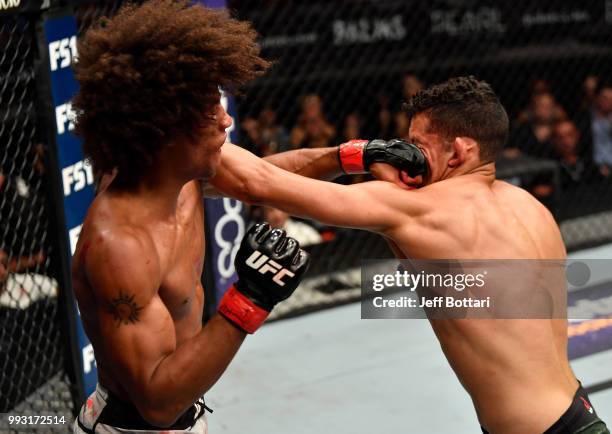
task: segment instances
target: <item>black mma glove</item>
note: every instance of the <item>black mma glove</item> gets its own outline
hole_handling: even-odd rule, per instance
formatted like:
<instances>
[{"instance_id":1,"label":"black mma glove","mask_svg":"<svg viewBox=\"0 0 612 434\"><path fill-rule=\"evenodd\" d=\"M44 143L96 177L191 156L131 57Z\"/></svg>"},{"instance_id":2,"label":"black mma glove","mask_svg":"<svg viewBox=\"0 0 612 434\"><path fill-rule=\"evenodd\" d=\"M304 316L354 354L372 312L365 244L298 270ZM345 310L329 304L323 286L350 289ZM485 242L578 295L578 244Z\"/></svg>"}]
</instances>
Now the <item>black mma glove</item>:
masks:
<instances>
[{"instance_id":1,"label":"black mma glove","mask_svg":"<svg viewBox=\"0 0 612 434\"><path fill-rule=\"evenodd\" d=\"M263 223L252 226L244 237L235 259L235 266L238 276L238 281L227 290L218 308L219 313L247 333L252 333L259 328L275 305L279 302L289 297L296 289L309 265L310 259L309 254L299 248L299 243L292 238L286 236L285 230L277 229L271 229L269 224Z\"/></svg>"},{"instance_id":2,"label":"black mma glove","mask_svg":"<svg viewBox=\"0 0 612 434\"><path fill-rule=\"evenodd\" d=\"M354 140L344 143L339 146L339 158L342 170L348 174L367 173L371 164L377 162L389 164L400 170L405 171L412 177L427 173L428 168L426 159L422 151L415 145L399 139L394 139L387 141L380 139L376 139L371 141L363 140Z\"/></svg>"}]
</instances>

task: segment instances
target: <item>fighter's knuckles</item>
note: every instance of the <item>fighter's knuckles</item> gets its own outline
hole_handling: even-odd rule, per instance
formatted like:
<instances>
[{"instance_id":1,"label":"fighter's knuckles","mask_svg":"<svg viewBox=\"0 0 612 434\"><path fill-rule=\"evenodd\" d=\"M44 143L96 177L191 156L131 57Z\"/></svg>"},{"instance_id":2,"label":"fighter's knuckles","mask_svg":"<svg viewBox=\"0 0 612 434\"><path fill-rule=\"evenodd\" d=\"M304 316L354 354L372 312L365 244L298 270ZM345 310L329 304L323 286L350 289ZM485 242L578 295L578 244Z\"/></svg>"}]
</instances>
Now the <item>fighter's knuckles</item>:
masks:
<instances>
[{"instance_id":1,"label":"fighter's knuckles","mask_svg":"<svg viewBox=\"0 0 612 434\"><path fill-rule=\"evenodd\" d=\"M290 265L293 257L299 248L299 243L294 239L290 237L286 237L279 245L275 251L277 259L283 263L286 263L286 265Z\"/></svg>"},{"instance_id":2,"label":"fighter's knuckles","mask_svg":"<svg viewBox=\"0 0 612 434\"><path fill-rule=\"evenodd\" d=\"M270 225L266 223L259 223L254 225L249 229L244 237L240 247L247 247L252 249L256 249L259 245L265 238L270 231Z\"/></svg>"},{"instance_id":3,"label":"fighter's knuckles","mask_svg":"<svg viewBox=\"0 0 612 434\"><path fill-rule=\"evenodd\" d=\"M401 139L393 139L388 142L388 149L405 149L405 147L410 145L409 143Z\"/></svg>"},{"instance_id":4,"label":"fighter's knuckles","mask_svg":"<svg viewBox=\"0 0 612 434\"><path fill-rule=\"evenodd\" d=\"M311 257L309 253L301 249L299 249L297 253L294 257L292 262L291 269L295 272L301 273L302 274L306 272L309 266L311 261Z\"/></svg>"},{"instance_id":5,"label":"fighter's knuckles","mask_svg":"<svg viewBox=\"0 0 612 434\"><path fill-rule=\"evenodd\" d=\"M243 245L237 254L235 263L238 276L238 280L223 298L220 304L219 311L224 317L248 333L253 333L263 322L268 314L276 304L290 297L301 281L308 266L310 256L299 248L299 244L295 239L286 236L285 231L278 229L271 229L260 244L254 249ZM250 315L244 315L247 310Z\"/></svg>"},{"instance_id":6,"label":"fighter's knuckles","mask_svg":"<svg viewBox=\"0 0 612 434\"><path fill-rule=\"evenodd\" d=\"M266 236L261 243L260 249L273 256L277 256L279 250L283 245L285 241L286 234L284 230L280 229L272 229Z\"/></svg>"}]
</instances>

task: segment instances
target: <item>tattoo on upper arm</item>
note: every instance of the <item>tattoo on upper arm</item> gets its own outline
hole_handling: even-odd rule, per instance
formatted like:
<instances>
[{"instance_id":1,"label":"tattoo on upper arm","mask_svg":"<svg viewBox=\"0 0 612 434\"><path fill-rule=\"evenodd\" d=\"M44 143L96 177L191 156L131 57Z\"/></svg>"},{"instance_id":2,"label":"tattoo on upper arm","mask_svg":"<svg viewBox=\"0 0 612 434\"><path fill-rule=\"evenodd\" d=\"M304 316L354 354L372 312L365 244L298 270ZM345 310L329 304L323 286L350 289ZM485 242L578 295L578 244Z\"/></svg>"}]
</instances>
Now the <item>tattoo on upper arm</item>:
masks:
<instances>
[{"instance_id":1,"label":"tattoo on upper arm","mask_svg":"<svg viewBox=\"0 0 612 434\"><path fill-rule=\"evenodd\" d=\"M134 300L134 295L127 295L120 291L119 296L112 300L109 305L109 311L117 322L118 327L123 324L125 325L138 323L139 317L140 312L143 308L139 306Z\"/></svg>"}]
</instances>

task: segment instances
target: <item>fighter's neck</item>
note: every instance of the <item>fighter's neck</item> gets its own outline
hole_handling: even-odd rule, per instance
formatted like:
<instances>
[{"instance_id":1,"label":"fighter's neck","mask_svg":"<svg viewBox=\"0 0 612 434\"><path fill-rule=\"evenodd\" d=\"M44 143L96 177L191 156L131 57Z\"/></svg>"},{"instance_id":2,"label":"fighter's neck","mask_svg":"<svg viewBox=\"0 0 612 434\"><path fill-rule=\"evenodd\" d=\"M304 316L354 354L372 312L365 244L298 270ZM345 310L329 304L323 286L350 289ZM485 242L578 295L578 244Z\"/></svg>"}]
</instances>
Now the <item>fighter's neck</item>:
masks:
<instances>
[{"instance_id":1,"label":"fighter's neck","mask_svg":"<svg viewBox=\"0 0 612 434\"><path fill-rule=\"evenodd\" d=\"M163 166L145 174L133 185L128 188L123 188L119 187L113 188L112 183L108 189L108 193L116 197L121 197L133 205L132 209L136 212L142 211L148 215L160 219L173 218L176 214L180 195L182 188L191 180L172 171L164 170Z\"/></svg>"},{"instance_id":2,"label":"fighter's neck","mask_svg":"<svg viewBox=\"0 0 612 434\"><path fill-rule=\"evenodd\" d=\"M480 177L487 181L493 182L495 179L496 170L494 161L492 162L483 164L479 163L474 165L464 165L455 169L451 171L445 176L441 179L448 179L458 177L458 176L473 175Z\"/></svg>"}]
</instances>

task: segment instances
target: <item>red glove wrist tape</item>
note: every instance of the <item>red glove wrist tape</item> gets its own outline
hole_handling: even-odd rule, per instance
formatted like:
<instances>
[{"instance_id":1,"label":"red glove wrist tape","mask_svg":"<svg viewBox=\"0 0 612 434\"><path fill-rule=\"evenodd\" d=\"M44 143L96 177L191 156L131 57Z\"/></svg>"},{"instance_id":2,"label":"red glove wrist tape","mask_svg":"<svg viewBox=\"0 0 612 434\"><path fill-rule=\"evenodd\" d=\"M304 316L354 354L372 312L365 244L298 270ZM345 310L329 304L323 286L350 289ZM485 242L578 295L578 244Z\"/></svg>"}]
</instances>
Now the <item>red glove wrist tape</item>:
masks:
<instances>
[{"instance_id":1,"label":"red glove wrist tape","mask_svg":"<svg viewBox=\"0 0 612 434\"><path fill-rule=\"evenodd\" d=\"M344 143L339 146L339 158L342 170L348 174L353 174L366 173L363 162L363 154L365 146L368 142L368 140L351 140L351 141Z\"/></svg>"},{"instance_id":2,"label":"red glove wrist tape","mask_svg":"<svg viewBox=\"0 0 612 434\"><path fill-rule=\"evenodd\" d=\"M256 305L249 299L232 285L225 293L218 307L218 312L241 329L250 334L254 333L263 323L269 314L266 310Z\"/></svg>"}]
</instances>

